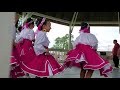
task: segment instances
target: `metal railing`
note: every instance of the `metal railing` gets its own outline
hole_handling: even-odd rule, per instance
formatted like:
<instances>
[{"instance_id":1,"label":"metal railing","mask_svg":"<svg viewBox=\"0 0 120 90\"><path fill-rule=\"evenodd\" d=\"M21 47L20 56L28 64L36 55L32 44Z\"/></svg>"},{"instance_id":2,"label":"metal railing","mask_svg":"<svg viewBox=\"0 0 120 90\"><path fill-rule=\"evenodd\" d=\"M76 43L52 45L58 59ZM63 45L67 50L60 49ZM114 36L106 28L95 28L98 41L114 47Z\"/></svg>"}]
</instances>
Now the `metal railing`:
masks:
<instances>
[{"instance_id":1,"label":"metal railing","mask_svg":"<svg viewBox=\"0 0 120 90\"><path fill-rule=\"evenodd\" d=\"M67 55L68 50L58 49L49 49L50 52L55 58L58 62L63 63L66 58L66 53ZM98 51L98 53L99 55L107 60L111 61L112 59L112 55L111 57L112 52L108 51L103 51L105 52L101 51ZM104 53L104 55L100 54L103 53Z\"/></svg>"},{"instance_id":2,"label":"metal railing","mask_svg":"<svg viewBox=\"0 0 120 90\"><path fill-rule=\"evenodd\" d=\"M66 57L66 55L68 51L69 50L57 49L49 49L50 53L53 55L56 60L58 60L58 62L63 63Z\"/></svg>"}]
</instances>

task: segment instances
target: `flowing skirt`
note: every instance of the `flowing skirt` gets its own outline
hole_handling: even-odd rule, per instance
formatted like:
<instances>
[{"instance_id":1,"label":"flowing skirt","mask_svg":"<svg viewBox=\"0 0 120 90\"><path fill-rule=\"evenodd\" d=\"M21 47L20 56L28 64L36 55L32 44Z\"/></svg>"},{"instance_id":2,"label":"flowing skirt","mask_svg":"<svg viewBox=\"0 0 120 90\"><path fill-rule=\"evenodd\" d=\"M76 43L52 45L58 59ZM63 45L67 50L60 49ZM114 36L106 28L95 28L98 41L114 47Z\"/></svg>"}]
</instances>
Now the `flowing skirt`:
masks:
<instances>
[{"instance_id":1,"label":"flowing skirt","mask_svg":"<svg viewBox=\"0 0 120 90\"><path fill-rule=\"evenodd\" d=\"M10 78L16 78L25 76L25 74L21 68L20 67L20 58L17 50L16 47L13 47L10 60Z\"/></svg>"},{"instance_id":2,"label":"flowing skirt","mask_svg":"<svg viewBox=\"0 0 120 90\"><path fill-rule=\"evenodd\" d=\"M64 67L55 60L55 58L51 55L40 54L39 56L35 56L37 55L35 54L33 46L31 41L29 40L24 39L21 43L19 43L18 47L17 47L20 54L21 60L22 58L20 66L25 73L31 74L38 77L49 77L59 73L63 71L64 69Z\"/></svg>"},{"instance_id":3,"label":"flowing skirt","mask_svg":"<svg viewBox=\"0 0 120 90\"><path fill-rule=\"evenodd\" d=\"M78 44L75 49L71 50L67 53L67 57L65 61L64 60L64 65L66 68L74 66L81 68L80 64L82 61L83 65L83 69L88 70L88 69L93 70L98 70L100 71L100 75L104 75L106 78L112 71L113 70L111 64L107 61L109 60L106 60L99 56L97 52L96 51L92 49L92 47L88 45Z\"/></svg>"}]
</instances>

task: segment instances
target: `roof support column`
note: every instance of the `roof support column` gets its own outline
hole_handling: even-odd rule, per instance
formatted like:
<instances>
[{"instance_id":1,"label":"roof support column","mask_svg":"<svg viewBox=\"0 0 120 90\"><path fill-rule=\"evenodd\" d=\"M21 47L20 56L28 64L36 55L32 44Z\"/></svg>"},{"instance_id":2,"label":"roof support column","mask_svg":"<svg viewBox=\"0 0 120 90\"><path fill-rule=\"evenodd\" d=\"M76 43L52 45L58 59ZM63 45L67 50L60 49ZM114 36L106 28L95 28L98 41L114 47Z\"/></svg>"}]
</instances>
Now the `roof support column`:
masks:
<instances>
[{"instance_id":1,"label":"roof support column","mask_svg":"<svg viewBox=\"0 0 120 90\"><path fill-rule=\"evenodd\" d=\"M73 30L75 24L78 14L78 12L74 12L72 20L70 24L69 35L69 42L68 47L69 45L68 49L70 50L72 47L71 38L71 34Z\"/></svg>"}]
</instances>

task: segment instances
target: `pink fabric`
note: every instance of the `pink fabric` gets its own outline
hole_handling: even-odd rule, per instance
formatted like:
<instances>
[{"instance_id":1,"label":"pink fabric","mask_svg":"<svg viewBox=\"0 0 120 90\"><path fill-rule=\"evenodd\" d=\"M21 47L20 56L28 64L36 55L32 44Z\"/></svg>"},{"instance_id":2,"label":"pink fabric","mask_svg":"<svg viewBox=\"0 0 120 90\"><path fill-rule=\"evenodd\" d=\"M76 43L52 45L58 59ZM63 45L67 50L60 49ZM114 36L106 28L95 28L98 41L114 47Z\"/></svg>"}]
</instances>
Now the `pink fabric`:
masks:
<instances>
[{"instance_id":1,"label":"pink fabric","mask_svg":"<svg viewBox=\"0 0 120 90\"><path fill-rule=\"evenodd\" d=\"M33 48L32 42L29 40L25 39L17 45L19 52L19 53L23 50L25 54L26 55L23 55L21 56L22 62L20 65L21 68L28 73L35 75L39 77L49 77L48 65L50 65L52 69L53 75L54 75L64 70L64 67L59 64L52 55L46 55L42 54L38 56L36 56L36 55Z\"/></svg>"},{"instance_id":2,"label":"pink fabric","mask_svg":"<svg viewBox=\"0 0 120 90\"><path fill-rule=\"evenodd\" d=\"M38 30L41 30L41 26L42 26L46 19L47 18L43 18L41 22L38 26Z\"/></svg>"},{"instance_id":3,"label":"pink fabric","mask_svg":"<svg viewBox=\"0 0 120 90\"><path fill-rule=\"evenodd\" d=\"M28 28L28 23L25 24L26 28Z\"/></svg>"},{"instance_id":4,"label":"pink fabric","mask_svg":"<svg viewBox=\"0 0 120 90\"><path fill-rule=\"evenodd\" d=\"M28 28L28 25L33 22L35 21L31 20L30 22L24 24L21 30L26 29L24 28Z\"/></svg>"},{"instance_id":5,"label":"pink fabric","mask_svg":"<svg viewBox=\"0 0 120 90\"><path fill-rule=\"evenodd\" d=\"M40 77L49 77L50 76L49 73L48 66L49 64L52 70L53 75L58 74L58 73L63 71L64 69L64 67L58 63L52 55L46 55L42 54L38 56L37 56L32 60L28 63L24 62L22 62L21 68L25 71L32 74L37 76Z\"/></svg>"},{"instance_id":6,"label":"pink fabric","mask_svg":"<svg viewBox=\"0 0 120 90\"><path fill-rule=\"evenodd\" d=\"M39 25L38 28L38 30L41 30L41 25Z\"/></svg>"},{"instance_id":7,"label":"pink fabric","mask_svg":"<svg viewBox=\"0 0 120 90\"><path fill-rule=\"evenodd\" d=\"M16 48L14 47L12 50L10 62L10 65L17 64L19 63L19 56Z\"/></svg>"},{"instance_id":8,"label":"pink fabric","mask_svg":"<svg viewBox=\"0 0 120 90\"><path fill-rule=\"evenodd\" d=\"M16 66L15 69L11 70L10 73L10 78L16 78L20 77L25 76L25 74L21 68L19 67L21 66Z\"/></svg>"},{"instance_id":9,"label":"pink fabric","mask_svg":"<svg viewBox=\"0 0 120 90\"><path fill-rule=\"evenodd\" d=\"M41 31L41 28L46 19L47 18L43 18L41 22L38 26L37 31L35 33L36 35L38 31Z\"/></svg>"},{"instance_id":10,"label":"pink fabric","mask_svg":"<svg viewBox=\"0 0 120 90\"><path fill-rule=\"evenodd\" d=\"M17 44L17 46L16 46L20 56L21 60L22 61L29 62L32 58L33 57L34 58L36 56L34 50L33 46L32 41L31 41L27 39L23 39L22 41ZM23 55L22 53L23 51ZM30 57L31 55L31 59Z\"/></svg>"},{"instance_id":11,"label":"pink fabric","mask_svg":"<svg viewBox=\"0 0 120 90\"><path fill-rule=\"evenodd\" d=\"M75 66L81 68L80 63L76 63L76 61L80 60L82 54L83 55L85 59L84 61L80 61L84 63L83 65L83 69L99 70L100 70L100 74L105 76L106 77L110 71L111 72L112 72L112 68L111 64L109 67L110 62L109 64L108 60L106 60L99 56L96 51L92 49L93 48L88 45L78 44L75 49L71 50L67 53L67 57L64 63L64 66L67 67ZM108 69L105 70L105 66L108 66Z\"/></svg>"},{"instance_id":12,"label":"pink fabric","mask_svg":"<svg viewBox=\"0 0 120 90\"><path fill-rule=\"evenodd\" d=\"M25 24L24 24L21 30L26 29L24 28L28 28L28 23L27 23Z\"/></svg>"},{"instance_id":13,"label":"pink fabric","mask_svg":"<svg viewBox=\"0 0 120 90\"><path fill-rule=\"evenodd\" d=\"M10 77L12 78L16 78L20 77L25 76L24 72L23 71L20 67L20 58L17 50L15 46L12 51L11 57L12 56L10 60L10 66L12 69L10 71Z\"/></svg>"},{"instance_id":14,"label":"pink fabric","mask_svg":"<svg viewBox=\"0 0 120 90\"><path fill-rule=\"evenodd\" d=\"M90 30L88 26L87 28L81 29L78 31L86 33L90 33Z\"/></svg>"}]
</instances>

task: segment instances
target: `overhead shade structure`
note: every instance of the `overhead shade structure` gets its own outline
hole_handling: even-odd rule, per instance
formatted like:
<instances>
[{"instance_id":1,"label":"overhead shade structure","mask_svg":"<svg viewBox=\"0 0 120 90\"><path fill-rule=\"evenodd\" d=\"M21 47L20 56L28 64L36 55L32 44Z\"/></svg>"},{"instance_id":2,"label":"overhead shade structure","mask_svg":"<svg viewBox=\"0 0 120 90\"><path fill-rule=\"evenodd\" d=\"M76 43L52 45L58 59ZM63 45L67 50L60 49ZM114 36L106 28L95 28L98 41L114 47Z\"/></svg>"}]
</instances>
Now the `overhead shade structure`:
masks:
<instances>
[{"instance_id":1,"label":"overhead shade structure","mask_svg":"<svg viewBox=\"0 0 120 90\"><path fill-rule=\"evenodd\" d=\"M119 17L119 13L118 12L24 12L24 14L26 13L26 16L29 16L33 18L37 18L44 17L50 19L51 21L52 22L64 25L70 26L69 35L70 35L69 42L69 50L71 47L71 34L74 27L75 26L80 26L81 22L83 22L84 21L89 23L91 27L92 26L118 26L119 23L119 26L120 27ZM119 30L120 30L120 28L119 27Z\"/></svg>"},{"instance_id":2,"label":"overhead shade structure","mask_svg":"<svg viewBox=\"0 0 120 90\"><path fill-rule=\"evenodd\" d=\"M80 24L82 21L86 21L87 22L92 26L118 26L118 12L78 12L78 15L76 21L75 26L80 26ZM34 18L41 17L45 17L51 20L52 22L60 24L67 25L69 26L73 17L74 13L75 12L31 12L32 14L31 16ZM27 13L31 13L29 12L24 12Z\"/></svg>"}]
</instances>

